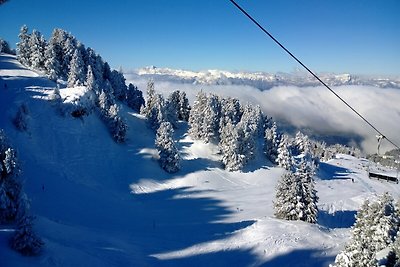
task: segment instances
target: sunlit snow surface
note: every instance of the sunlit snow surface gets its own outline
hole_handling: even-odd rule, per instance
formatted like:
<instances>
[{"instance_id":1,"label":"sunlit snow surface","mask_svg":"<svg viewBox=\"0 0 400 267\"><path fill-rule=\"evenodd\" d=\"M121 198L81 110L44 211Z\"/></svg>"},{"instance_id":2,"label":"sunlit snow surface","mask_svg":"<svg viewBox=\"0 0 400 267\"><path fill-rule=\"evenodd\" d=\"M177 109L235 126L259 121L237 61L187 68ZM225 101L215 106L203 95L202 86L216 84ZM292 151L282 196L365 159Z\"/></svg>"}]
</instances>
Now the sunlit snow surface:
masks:
<instances>
[{"instance_id":1,"label":"sunlit snow surface","mask_svg":"<svg viewBox=\"0 0 400 267\"><path fill-rule=\"evenodd\" d=\"M37 217L35 229L47 244L39 257L23 257L9 248L7 242L12 233L9 226L2 226L0 230L0 266L225 266L327 266L348 240L350 227L354 222L355 213L362 201L388 190L398 199L400 195L400 185L368 179L366 171L368 164L366 160L339 155L337 159L322 164L316 179L316 187L318 191L320 214L317 224L278 220L273 217L273 201L277 182L283 171L266 162L262 154L243 172L226 172L221 167L216 146L193 140L185 135L187 127L183 122L174 135L183 158L182 170L175 174L166 174L158 165L154 148L154 133L147 128L143 117L122 106L121 113L126 119L129 126L127 144L115 144L103 123L93 114L82 119L59 115L48 99L55 85L38 74L23 68L13 57L1 55L0 60L0 124L17 150L21 162L26 191L31 200L31 211ZM11 121L20 103L26 103L29 109L28 132L22 133L15 130ZM79 95L79 88L61 90L64 98Z\"/></svg>"}]
</instances>

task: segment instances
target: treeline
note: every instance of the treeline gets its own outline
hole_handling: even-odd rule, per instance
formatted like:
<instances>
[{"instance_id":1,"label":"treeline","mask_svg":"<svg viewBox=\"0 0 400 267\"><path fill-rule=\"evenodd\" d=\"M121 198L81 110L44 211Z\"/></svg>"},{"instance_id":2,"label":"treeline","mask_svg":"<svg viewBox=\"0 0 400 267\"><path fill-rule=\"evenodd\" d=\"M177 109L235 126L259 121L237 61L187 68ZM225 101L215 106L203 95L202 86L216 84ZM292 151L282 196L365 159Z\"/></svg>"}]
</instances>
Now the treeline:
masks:
<instances>
[{"instance_id":1,"label":"treeline","mask_svg":"<svg viewBox=\"0 0 400 267\"><path fill-rule=\"evenodd\" d=\"M0 225L6 225L14 227L15 230L9 242L11 247L24 255L35 255L39 253L44 243L34 232L33 227L33 218L29 213L29 202L23 190L22 182L20 177L21 171L15 149L10 145L3 131L0 128Z\"/></svg>"},{"instance_id":2,"label":"treeline","mask_svg":"<svg viewBox=\"0 0 400 267\"><path fill-rule=\"evenodd\" d=\"M336 256L334 267L345 267L360 266L373 267L377 266L396 267L400 267L400 199L396 203L390 194L384 193L374 201L366 200L362 205L356 216L356 221L351 230L351 238L345 247L343 251Z\"/></svg>"},{"instance_id":3,"label":"treeline","mask_svg":"<svg viewBox=\"0 0 400 267\"><path fill-rule=\"evenodd\" d=\"M107 126L116 142L124 142L126 134L127 126L124 120L118 114L119 109L116 101L122 101L134 110L138 112L144 103L142 92L135 86L131 84L127 86L125 82L125 78L122 72L116 70L112 70L107 62L90 47L87 48L72 35L61 29L54 29L48 42L39 31L34 30L29 35L27 26L22 26L19 36L20 40L17 45L17 58L23 64L35 70L41 71L45 72L49 79L60 82L65 81L68 87L85 86L86 90L79 102L70 113L76 117L80 117L89 113L95 109ZM56 89L54 94L59 94Z\"/></svg>"}]
</instances>

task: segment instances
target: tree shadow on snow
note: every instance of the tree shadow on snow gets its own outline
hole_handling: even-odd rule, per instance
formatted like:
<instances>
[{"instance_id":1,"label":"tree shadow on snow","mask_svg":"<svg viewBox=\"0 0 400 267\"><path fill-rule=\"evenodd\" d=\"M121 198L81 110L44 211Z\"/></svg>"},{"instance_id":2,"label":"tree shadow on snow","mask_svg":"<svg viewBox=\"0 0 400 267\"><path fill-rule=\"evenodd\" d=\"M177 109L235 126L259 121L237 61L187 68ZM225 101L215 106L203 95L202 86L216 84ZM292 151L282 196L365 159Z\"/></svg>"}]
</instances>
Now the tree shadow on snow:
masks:
<instances>
[{"instance_id":1,"label":"tree shadow on snow","mask_svg":"<svg viewBox=\"0 0 400 267\"><path fill-rule=\"evenodd\" d=\"M327 211L321 210L318 213L318 224L325 227L330 228L350 228L355 222L355 216L358 212L351 210L337 211L333 213L328 213Z\"/></svg>"},{"instance_id":2,"label":"tree shadow on snow","mask_svg":"<svg viewBox=\"0 0 400 267\"><path fill-rule=\"evenodd\" d=\"M203 190L193 191L191 187L183 187L181 188L164 190L151 193L134 195L135 202L143 206L142 213L137 215L139 225L135 239L142 239L145 250L149 256L156 254L165 253L182 250L192 246L208 242L225 239L231 236L234 232L252 225L256 221L252 220L228 223L220 221L230 216L234 211L230 209L220 200L202 196ZM162 260L156 259L157 265L176 266L174 265L191 266L201 266L211 259L221 262L220 266L224 266L225 259L224 253L208 254L172 260ZM242 260L246 263L253 261L253 257L246 252L232 252L227 255L236 255L237 260ZM232 263L236 262L232 258Z\"/></svg>"},{"instance_id":3,"label":"tree shadow on snow","mask_svg":"<svg viewBox=\"0 0 400 267\"><path fill-rule=\"evenodd\" d=\"M284 267L290 267L294 266L299 267L316 267L329 266L329 264L333 263L335 257L326 255L323 250L311 249L298 249L276 257L260 265L264 267L277 267L275 266Z\"/></svg>"},{"instance_id":4,"label":"tree shadow on snow","mask_svg":"<svg viewBox=\"0 0 400 267\"><path fill-rule=\"evenodd\" d=\"M322 162L321 161L317 175L321 180L333 180L337 179L345 180L352 179L348 177L351 172L349 169Z\"/></svg>"},{"instance_id":5,"label":"tree shadow on snow","mask_svg":"<svg viewBox=\"0 0 400 267\"><path fill-rule=\"evenodd\" d=\"M162 260L154 259L154 266L190 266L194 267L199 266L253 266L257 260L257 256L249 249L236 249L234 250L223 250L215 252L205 253L190 256L171 259L166 260Z\"/></svg>"}]
</instances>

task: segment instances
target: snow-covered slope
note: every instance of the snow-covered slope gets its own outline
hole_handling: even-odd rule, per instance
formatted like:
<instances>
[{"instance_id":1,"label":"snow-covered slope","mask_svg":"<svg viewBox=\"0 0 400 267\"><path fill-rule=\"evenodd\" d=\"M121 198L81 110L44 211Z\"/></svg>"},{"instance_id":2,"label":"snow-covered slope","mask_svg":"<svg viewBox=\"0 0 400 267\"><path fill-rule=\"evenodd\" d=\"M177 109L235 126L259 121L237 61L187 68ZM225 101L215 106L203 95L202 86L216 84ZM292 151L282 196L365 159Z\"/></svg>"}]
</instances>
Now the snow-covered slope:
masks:
<instances>
[{"instance_id":1,"label":"snow-covered slope","mask_svg":"<svg viewBox=\"0 0 400 267\"><path fill-rule=\"evenodd\" d=\"M168 81L178 83L187 83L213 85L248 85L263 90L269 89L276 86L297 86L301 87L316 86L321 85L316 79L309 74L303 71L296 71L292 73L284 73L280 72L275 74L264 72L236 72L217 70L194 71L165 68L158 68L154 66L150 66L126 73L125 75L133 79L137 79L137 77L151 78L157 81ZM400 88L400 77L386 77L362 76L347 74L319 73L319 77L330 86L357 85L371 86L385 88Z\"/></svg>"},{"instance_id":2,"label":"snow-covered slope","mask_svg":"<svg viewBox=\"0 0 400 267\"><path fill-rule=\"evenodd\" d=\"M31 212L37 216L36 230L46 243L43 253L37 257L25 258L8 248L7 241L12 232L0 230L0 265L5 267L20 266L243 266L327 266L348 239L350 227L354 221L354 215L363 200L385 191L391 192L396 198L400 198L400 186L369 179L366 174L367 161L346 156L341 156L327 163L322 163L316 182L318 192L320 213L317 225L278 220L273 217L273 202L276 183L283 171L268 164L261 155L245 172L227 172L221 169L216 147L192 140L185 134L187 125L182 124L176 134L179 148L184 159L181 171L173 175L165 173L155 160L154 133L148 129L142 117L121 106L121 114L127 121L129 128L127 142L123 144L116 144L101 121L93 114L81 119L59 116L48 98L55 84L20 65L12 56L0 55L0 124L18 151L22 165L26 191L31 200ZM25 103L29 109L28 132L18 132L10 121L21 103ZM69 89L60 90L64 98L79 94L79 88Z\"/></svg>"}]
</instances>

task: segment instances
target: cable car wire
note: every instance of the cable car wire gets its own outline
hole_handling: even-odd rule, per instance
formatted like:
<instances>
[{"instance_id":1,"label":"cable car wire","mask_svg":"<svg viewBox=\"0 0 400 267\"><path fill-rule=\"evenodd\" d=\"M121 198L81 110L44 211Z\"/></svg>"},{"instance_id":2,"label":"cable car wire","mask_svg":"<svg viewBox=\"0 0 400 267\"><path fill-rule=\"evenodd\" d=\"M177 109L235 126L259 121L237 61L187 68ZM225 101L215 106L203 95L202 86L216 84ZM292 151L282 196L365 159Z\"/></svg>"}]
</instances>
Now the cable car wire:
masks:
<instances>
[{"instance_id":1,"label":"cable car wire","mask_svg":"<svg viewBox=\"0 0 400 267\"><path fill-rule=\"evenodd\" d=\"M267 35L287 53L305 69L324 86L333 94L339 99L359 117L373 129L383 138L381 139L386 139L390 143L397 148L400 149L400 147L390 139L384 135L381 131L370 122L361 114L332 89L323 81L312 71L301 61L293 54L282 44L270 33L261 25L248 13L239 5L233 0L228 0L236 7L259 28Z\"/></svg>"}]
</instances>

